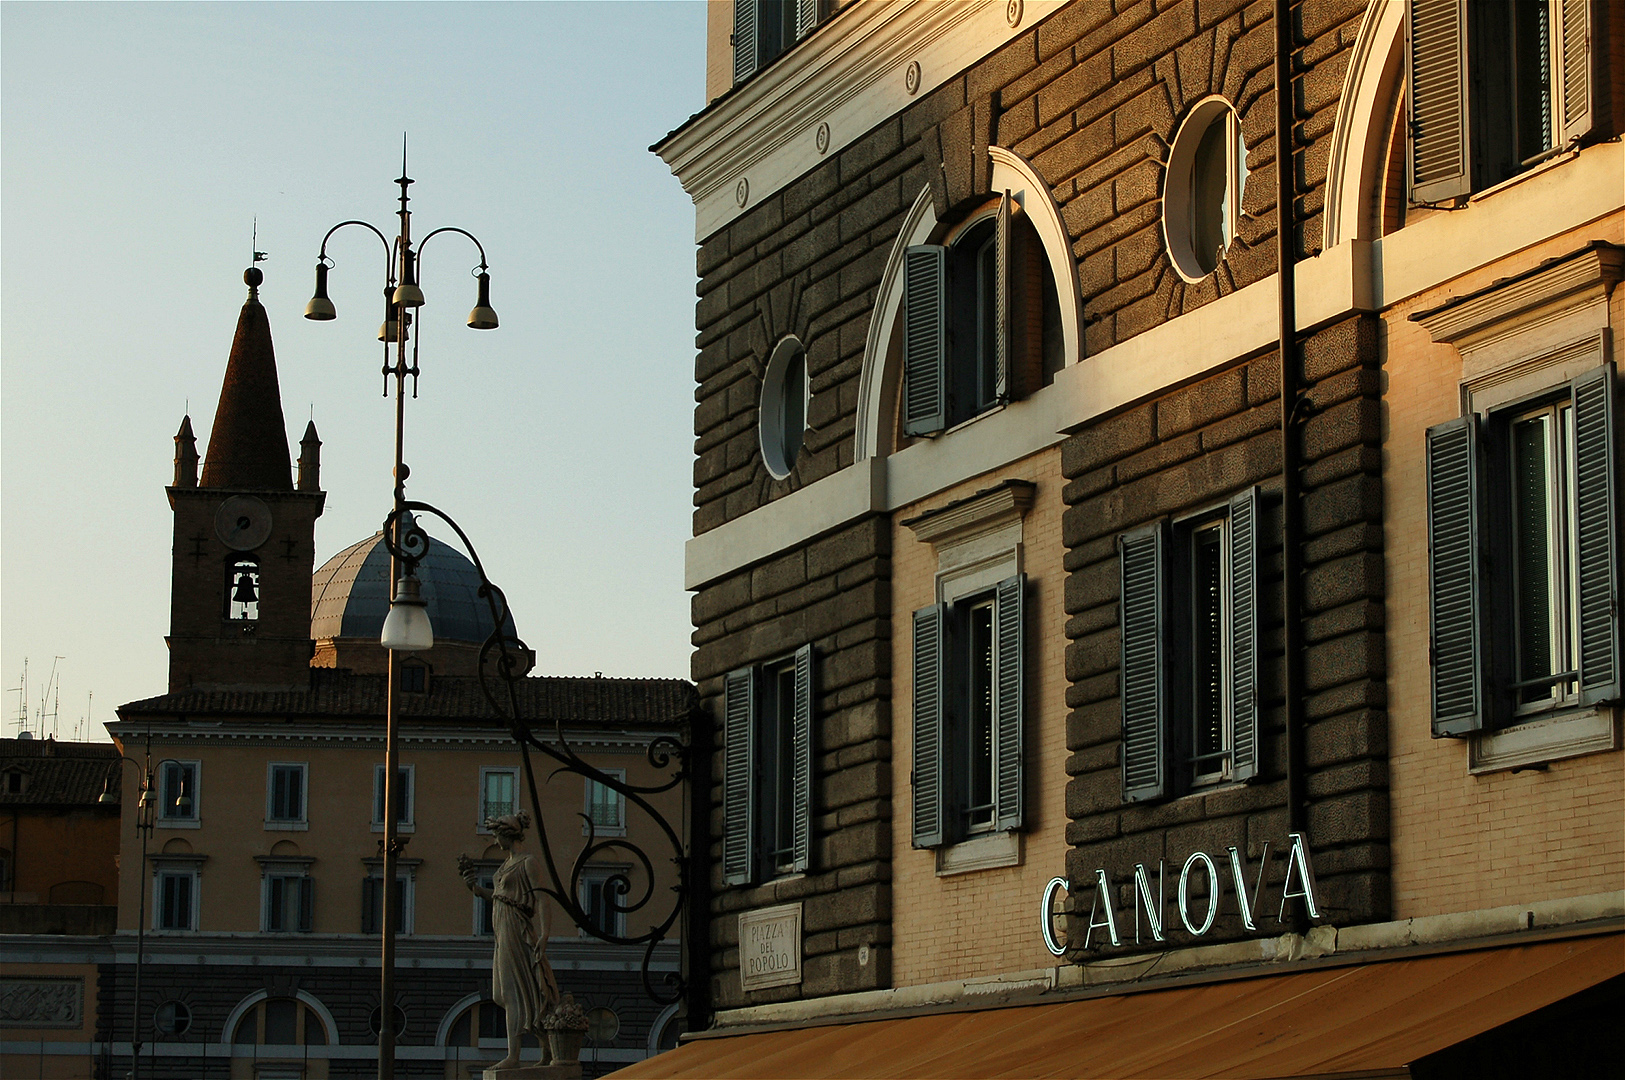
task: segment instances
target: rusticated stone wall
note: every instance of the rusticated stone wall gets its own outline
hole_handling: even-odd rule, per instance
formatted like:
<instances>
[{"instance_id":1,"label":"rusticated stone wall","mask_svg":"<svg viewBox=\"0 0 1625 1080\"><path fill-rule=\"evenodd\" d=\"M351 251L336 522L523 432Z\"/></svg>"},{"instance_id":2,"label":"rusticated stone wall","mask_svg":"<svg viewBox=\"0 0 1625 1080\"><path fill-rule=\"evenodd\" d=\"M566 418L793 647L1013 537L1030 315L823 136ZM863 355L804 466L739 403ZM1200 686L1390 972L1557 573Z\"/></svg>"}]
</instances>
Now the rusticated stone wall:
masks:
<instances>
[{"instance_id":1,"label":"rusticated stone wall","mask_svg":"<svg viewBox=\"0 0 1625 1080\"><path fill-rule=\"evenodd\" d=\"M1076 885L1071 942L1083 943L1097 867L1112 877L1120 918L1133 918L1132 868L1167 861L1173 876L1195 850L1220 857L1231 844L1245 851L1251 867L1271 845L1264 895L1278 898L1288 831L1281 675L1281 458L1278 354L1272 352L1091 425L1063 444L1068 625L1068 875ZM1384 919L1389 909L1380 378L1374 317L1353 317L1309 337L1301 343L1302 385L1307 386L1302 426L1303 681L1309 836L1323 919L1340 924ZM1212 505L1255 483L1264 489L1259 531L1260 771L1257 782L1197 792L1147 805L1122 802L1118 535L1139 525ZM1244 935L1228 892L1207 943ZM1174 920L1168 939L1177 945L1195 940Z\"/></svg>"}]
</instances>

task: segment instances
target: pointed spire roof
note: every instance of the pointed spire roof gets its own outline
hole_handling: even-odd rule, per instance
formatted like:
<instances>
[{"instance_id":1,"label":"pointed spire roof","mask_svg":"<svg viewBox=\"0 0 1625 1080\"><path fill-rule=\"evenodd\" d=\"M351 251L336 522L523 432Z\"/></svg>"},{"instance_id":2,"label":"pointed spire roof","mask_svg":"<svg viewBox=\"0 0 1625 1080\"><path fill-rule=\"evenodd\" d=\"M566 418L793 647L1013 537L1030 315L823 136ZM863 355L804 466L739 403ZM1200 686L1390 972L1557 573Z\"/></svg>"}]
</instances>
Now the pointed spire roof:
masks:
<instances>
[{"instance_id":1,"label":"pointed spire roof","mask_svg":"<svg viewBox=\"0 0 1625 1080\"><path fill-rule=\"evenodd\" d=\"M268 317L256 294L263 274L252 266L243 277L251 288L238 323L210 436L200 483L201 487L240 490L293 491L289 451Z\"/></svg>"}]
</instances>

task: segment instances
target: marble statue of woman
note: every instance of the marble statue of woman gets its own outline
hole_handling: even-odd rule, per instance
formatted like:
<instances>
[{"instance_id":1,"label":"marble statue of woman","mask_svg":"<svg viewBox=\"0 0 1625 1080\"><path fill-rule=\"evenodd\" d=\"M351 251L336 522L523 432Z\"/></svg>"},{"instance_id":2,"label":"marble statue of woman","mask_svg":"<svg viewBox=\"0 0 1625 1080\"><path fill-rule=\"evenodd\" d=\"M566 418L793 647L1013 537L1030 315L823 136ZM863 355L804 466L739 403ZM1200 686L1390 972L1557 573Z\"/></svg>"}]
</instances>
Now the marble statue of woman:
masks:
<instances>
[{"instance_id":1,"label":"marble statue of woman","mask_svg":"<svg viewBox=\"0 0 1625 1080\"><path fill-rule=\"evenodd\" d=\"M560 999L559 989L546 954L550 920L545 894L539 892L536 866L532 855L515 851L530 823L528 813L522 809L515 814L487 820L485 825L508 856L495 873L489 890L478 883L477 868L465 854L458 857L458 869L466 884L476 895L491 900L491 918L495 939L493 962L493 1000L506 1011L507 1056L491 1068L518 1068L524 1033L533 1033L541 1044L543 1064L549 1061L548 1043L542 1020Z\"/></svg>"}]
</instances>

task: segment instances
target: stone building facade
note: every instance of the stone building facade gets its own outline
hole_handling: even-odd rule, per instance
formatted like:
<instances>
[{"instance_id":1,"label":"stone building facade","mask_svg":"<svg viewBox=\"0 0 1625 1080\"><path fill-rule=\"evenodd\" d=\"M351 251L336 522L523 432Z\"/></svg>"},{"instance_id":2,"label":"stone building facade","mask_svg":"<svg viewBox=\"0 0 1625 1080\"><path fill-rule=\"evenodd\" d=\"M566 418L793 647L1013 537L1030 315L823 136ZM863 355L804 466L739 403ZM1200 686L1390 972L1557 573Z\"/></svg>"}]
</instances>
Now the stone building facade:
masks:
<instances>
[{"instance_id":1,"label":"stone building facade","mask_svg":"<svg viewBox=\"0 0 1625 1080\"><path fill-rule=\"evenodd\" d=\"M1577 416L1613 416L1619 225L1625 29L1617 6L1375 0L754 4L711 4L710 105L654 146L695 200L698 258L694 538L688 544L697 687L716 724L711 853L712 1036L745 1036L758 1025L838 1023L913 1006L1051 1000L1161 970L1184 973L1416 940L1404 920L1442 920L1425 934L1481 941L1523 904L1525 926L1618 927L1621 861L1619 688L1576 669L1533 690L1501 660L1547 633L1504 629L1575 617L1568 653L1618 665L1617 443L1599 419L1589 445L1590 555L1545 574L1573 603L1490 582L1505 553L1470 555L1478 661L1429 629L1461 602L1428 545L1446 490L1422 437L1476 399L1485 431L1506 431L1513 401L1562 412L1568 385L1594 387ZM1442 719L1436 683L1460 668L1487 704L1464 728ZM1488 479L1482 529L1535 519L1503 479ZM782 920L796 955L773 953L760 921ZM1557 552L1561 526L1527 526ZM1552 861L1552 834L1584 853Z\"/></svg>"}]
</instances>

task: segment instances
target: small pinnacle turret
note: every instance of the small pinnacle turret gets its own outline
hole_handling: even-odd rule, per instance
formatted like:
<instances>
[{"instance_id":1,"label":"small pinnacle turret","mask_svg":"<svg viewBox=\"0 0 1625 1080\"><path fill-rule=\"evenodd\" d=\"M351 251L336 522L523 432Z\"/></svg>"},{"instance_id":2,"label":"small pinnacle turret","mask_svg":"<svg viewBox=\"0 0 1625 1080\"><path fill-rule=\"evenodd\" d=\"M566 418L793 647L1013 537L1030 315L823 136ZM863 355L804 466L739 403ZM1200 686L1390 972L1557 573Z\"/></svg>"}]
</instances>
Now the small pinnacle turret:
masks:
<instances>
[{"instance_id":1,"label":"small pinnacle turret","mask_svg":"<svg viewBox=\"0 0 1625 1080\"><path fill-rule=\"evenodd\" d=\"M173 486L179 488L197 488L199 459L196 447L196 441L189 414L184 416L181 426L174 437L175 449Z\"/></svg>"},{"instance_id":2,"label":"small pinnacle turret","mask_svg":"<svg viewBox=\"0 0 1625 1080\"><path fill-rule=\"evenodd\" d=\"M298 479L297 486L299 491L320 491L320 450L321 444L313 419L308 424L300 443L301 451L298 461Z\"/></svg>"}]
</instances>

